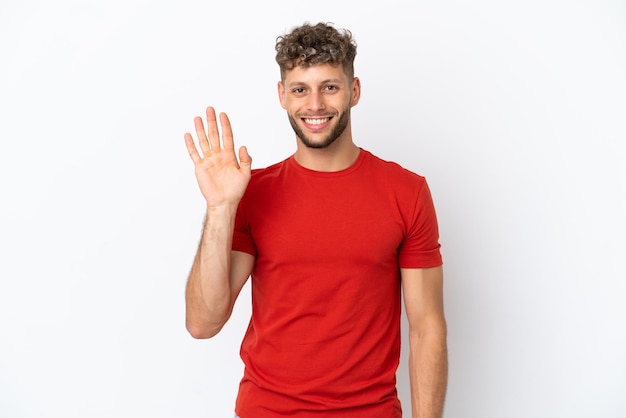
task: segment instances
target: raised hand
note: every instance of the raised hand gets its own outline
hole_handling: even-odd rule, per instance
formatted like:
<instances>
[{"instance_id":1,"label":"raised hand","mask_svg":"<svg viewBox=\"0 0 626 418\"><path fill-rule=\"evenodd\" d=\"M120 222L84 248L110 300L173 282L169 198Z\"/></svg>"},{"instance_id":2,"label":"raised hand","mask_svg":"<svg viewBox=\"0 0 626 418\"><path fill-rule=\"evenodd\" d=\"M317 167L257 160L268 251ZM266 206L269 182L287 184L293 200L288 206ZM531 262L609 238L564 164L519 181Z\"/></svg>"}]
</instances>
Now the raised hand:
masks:
<instances>
[{"instance_id":1,"label":"raised hand","mask_svg":"<svg viewBox=\"0 0 626 418\"><path fill-rule=\"evenodd\" d=\"M191 133L185 133L184 137L186 146L195 167L195 174L201 191L209 207L215 207L225 205L236 205L244 194L251 175L251 159L245 146L239 147L239 162L235 154L233 137L230 122L225 113L220 113L221 139L217 124L216 114L214 108L209 106L206 110L207 133L201 117L194 117L194 124L202 156L198 151Z\"/></svg>"}]
</instances>

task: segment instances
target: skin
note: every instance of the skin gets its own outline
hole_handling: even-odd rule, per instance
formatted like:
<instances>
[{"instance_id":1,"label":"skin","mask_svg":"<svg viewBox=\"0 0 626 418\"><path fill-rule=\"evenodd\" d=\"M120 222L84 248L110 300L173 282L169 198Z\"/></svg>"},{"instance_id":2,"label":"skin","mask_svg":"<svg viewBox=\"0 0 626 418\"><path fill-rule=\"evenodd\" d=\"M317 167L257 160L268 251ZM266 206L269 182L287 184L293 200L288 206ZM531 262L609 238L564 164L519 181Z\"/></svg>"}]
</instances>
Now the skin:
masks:
<instances>
[{"instance_id":1,"label":"skin","mask_svg":"<svg viewBox=\"0 0 626 418\"><path fill-rule=\"evenodd\" d=\"M207 130L200 116L194 119L199 151L190 132L185 134L186 147L194 164L196 178L207 207L202 235L187 283L186 294L186 326L193 338L210 338L219 332L230 317L235 301L252 271L255 260L250 254L230 250L237 206L250 180L252 160L245 147L240 147L236 156L231 125L225 113L219 114L220 134L215 110L209 106L206 111ZM302 68L298 67L288 72L278 84L279 103L285 110L296 135L297 148L294 157L301 166L317 171L337 171L350 167L360 153L352 138L350 110L360 99L361 86L358 78L348 78L341 67L325 64ZM447 383L447 365L446 324L443 305L443 275L441 267L426 269L400 269L404 299L409 326L409 341L410 347L409 368L413 418L441 418Z\"/></svg>"},{"instance_id":2,"label":"skin","mask_svg":"<svg viewBox=\"0 0 626 418\"><path fill-rule=\"evenodd\" d=\"M443 269L439 267L422 269L401 269L401 276L404 300L409 327L409 371L411 395L412 418L440 418L443 413L444 404L447 387L448 366L447 343L447 327L444 314L443 291Z\"/></svg>"},{"instance_id":3,"label":"skin","mask_svg":"<svg viewBox=\"0 0 626 418\"><path fill-rule=\"evenodd\" d=\"M338 171L348 167L358 158L359 150L352 140L350 109L358 103L361 89L360 80L355 77L349 80L341 66L318 65L304 68L297 67L287 73L278 84L278 94L281 105L286 111L296 135L297 149L294 157L299 164L307 168L318 171Z\"/></svg>"},{"instance_id":4,"label":"skin","mask_svg":"<svg viewBox=\"0 0 626 418\"><path fill-rule=\"evenodd\" d=\"M194 164L195 172L199 187L206 201L207 209L201 238L188 280L186 291L186 326L193 338L210 338L218 333L231 315L235 301L252 270L254 257L243 252L231 251L235 215L238 203L244 193L250 178L252 160L244 146L239 149L239 162L235 156L232 130L227 115L221 112L220 119L222 130L221 142L218 129L215 111L212 107L207 107L206 114L208 132L206 132L201 118L196 116L194 123L202 156L198 152L191 134L185 133L185 142L190 156Z\"/></svg>"}]
</instances>

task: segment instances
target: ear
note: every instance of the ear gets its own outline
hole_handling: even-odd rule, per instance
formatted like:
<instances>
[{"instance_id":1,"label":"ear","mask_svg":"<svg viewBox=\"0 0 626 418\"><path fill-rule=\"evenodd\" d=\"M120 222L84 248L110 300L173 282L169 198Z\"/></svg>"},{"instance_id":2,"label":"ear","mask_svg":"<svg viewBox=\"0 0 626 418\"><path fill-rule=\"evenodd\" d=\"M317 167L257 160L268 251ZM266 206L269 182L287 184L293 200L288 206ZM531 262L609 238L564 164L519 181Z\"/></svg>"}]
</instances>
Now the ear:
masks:
<instances>
[{"instance_id":1,"label":"ear","mask_svg":"<svg viewBox=\"0 0 626 418\"><path fill-rule=\"evenodd\" d=\"M351 100L351 107L355 106L359 101L360 100L361 90L361 85L360 80L358 77L354 77L352 85Z\"/></svg>"},{"instance_id":2,"label":"ear","mask_svg":"<svg viewBox=\"0 0 626 418\"><path fill-rule=\"evenodd\" d=\"M279 99L281 105L283 109L286 109L285 96L285 90L284 85L282 81L279 81L277 86Z\"/></svg>"}]
</instances>

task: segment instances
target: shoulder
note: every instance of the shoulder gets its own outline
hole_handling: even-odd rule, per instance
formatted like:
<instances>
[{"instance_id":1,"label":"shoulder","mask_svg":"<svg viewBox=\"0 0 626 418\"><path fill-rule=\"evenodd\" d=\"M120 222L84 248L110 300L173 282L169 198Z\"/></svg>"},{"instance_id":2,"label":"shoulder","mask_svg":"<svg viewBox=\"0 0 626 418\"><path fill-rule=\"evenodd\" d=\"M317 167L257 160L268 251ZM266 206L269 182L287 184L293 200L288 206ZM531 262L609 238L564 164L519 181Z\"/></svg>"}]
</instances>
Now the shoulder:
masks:
<instances>
[{"instance_id":1,"label":"shoulder","mask_svg":"<svg viewBox=\"0 0 626 418\"><path fill-rule=\"evenodd\" d=\"M281 189L280 184L285 177L285 173L289 158L263 168L256 168L252 170L251 177L245 192L243 200L249 200L258 201L258 199L266 199L268 194Z\"/></svg>"},{"instance_id":2,"label":"shoulder","mask_svg":"<svg viewBox=\"0 0 626 418\"><path fill-rule=\"evenodd\" d=\"M252 169L251 178L251 184L266 182L278 177L283 173L286 165L289 159L284 160L269 166L262 168L258 168Z\"/></svg>"},{"instance_id":3,"label":"shoulder","mask_svg":"<svg viewBox=\"0 0 626 418\"><path fill-rule=\"evenodd\" d=\"M366 150L361 151L365 154L366 164L367 167L381 177L383 181L386 181L389 186L394 185L400 186L405 185L420 186L426 183L426 180L424 176L403 166L396 162L384 159Z\"/></svg>"}]
</instances>

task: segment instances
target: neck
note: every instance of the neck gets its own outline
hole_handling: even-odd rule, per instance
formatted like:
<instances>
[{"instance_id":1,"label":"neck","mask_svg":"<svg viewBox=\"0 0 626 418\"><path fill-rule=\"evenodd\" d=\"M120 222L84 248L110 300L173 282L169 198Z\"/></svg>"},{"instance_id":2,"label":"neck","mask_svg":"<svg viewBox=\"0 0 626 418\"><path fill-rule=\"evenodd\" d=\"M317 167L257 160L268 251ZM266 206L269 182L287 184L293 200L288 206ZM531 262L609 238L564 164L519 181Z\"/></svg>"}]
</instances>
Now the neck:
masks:
<instances>
[{"instance_id":1,"label":"neck","mask_svg":"<svg viewBox=\"0 0 626 418\"><path fill-rule=\"evenodd\" d=\"M327 172L341 171L351 166L356 160L360 152L359 148L351 141L337 141L326 148L311 148L307 147L298 140L297 149L294 157L297 163L306 168L314 171Z\"/></svg>"}]
</instances>

